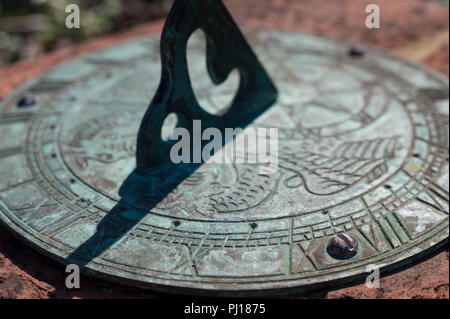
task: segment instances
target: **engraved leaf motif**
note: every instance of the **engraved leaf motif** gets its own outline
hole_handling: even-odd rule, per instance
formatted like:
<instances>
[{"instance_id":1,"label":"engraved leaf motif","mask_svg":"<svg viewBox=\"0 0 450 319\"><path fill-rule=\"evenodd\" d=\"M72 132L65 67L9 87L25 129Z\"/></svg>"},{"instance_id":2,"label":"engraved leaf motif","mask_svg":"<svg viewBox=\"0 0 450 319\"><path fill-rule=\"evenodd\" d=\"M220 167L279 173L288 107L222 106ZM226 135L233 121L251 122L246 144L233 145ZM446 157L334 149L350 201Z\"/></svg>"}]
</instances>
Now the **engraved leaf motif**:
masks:
<instances>
[{"instance_id":1,"label":"engraved leaf motif","mask_svg":"<svg viewBox=\"0 0 450 319\"><path fill-rule=\"evenodd\" d=\"M291 188L299 187L303 185L308 192L318 195L327 195L339 192L348 188L364 179L369 183L380 177L387 172L386 166L386 162L396 156L396 151L400 149L400 137L393 137L389 138L381 138L369 140L355 141L340 143L336 140L328 145L321 143L308 145L308 148L303 151L299 152L295 149L285 146L280 150L280 167L287 171L292 173L284 181L285 186Z\"/></svg>"}]
</instances>

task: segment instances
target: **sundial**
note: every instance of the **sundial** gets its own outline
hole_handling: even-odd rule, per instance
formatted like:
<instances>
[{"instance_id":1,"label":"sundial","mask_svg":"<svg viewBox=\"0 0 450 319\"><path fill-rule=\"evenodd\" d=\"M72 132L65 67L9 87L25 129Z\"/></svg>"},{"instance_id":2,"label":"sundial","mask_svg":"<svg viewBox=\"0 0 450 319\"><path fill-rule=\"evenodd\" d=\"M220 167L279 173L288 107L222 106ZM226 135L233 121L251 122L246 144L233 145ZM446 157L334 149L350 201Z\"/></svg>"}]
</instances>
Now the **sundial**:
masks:
<instances>
[{"instance_id":1,"label":"sundial","mask_svg":"<svg viewBox=\"0 0 450 319\"><path fill-rule=\"evenodd\" d=\"M449 205L448 80L421 66L382 51L350 49L349 43L314 36L266 30L239 30L220 0L187 1L175 0L161 37L145 36L71 60L26 83L0 104L0 220L18 237L50 257L67 264L79 264L85 273L136 286L178 293L236 296L281 294L358 281L365 277L370 264L388 271L407 265L447 242ZM192 134L194 121L201 121L203 128L277 129L278 161L276 171L261 174L261 164L214 161L215 153L210 159L193 164L174 164L169 155L174 142L165 138L177 126ZM240 79L237 84L229 79L231 72Z\"/></svg>"}]
</instances>

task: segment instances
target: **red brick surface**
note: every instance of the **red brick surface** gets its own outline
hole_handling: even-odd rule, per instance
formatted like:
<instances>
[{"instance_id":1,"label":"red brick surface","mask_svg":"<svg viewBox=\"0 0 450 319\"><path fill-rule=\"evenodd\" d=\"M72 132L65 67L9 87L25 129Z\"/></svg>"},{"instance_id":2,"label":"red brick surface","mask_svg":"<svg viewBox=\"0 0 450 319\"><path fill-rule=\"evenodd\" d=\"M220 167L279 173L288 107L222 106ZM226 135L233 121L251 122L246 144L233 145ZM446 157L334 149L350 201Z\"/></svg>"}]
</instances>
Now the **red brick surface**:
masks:
<instances>
[{"instance_id":1,"label":"red brick surface","mask_svg":"<svg viewBox=\"0 0 450 319\"><path fill-rule=\"evenodd\" d=\"M432 1L416 0L224 0L240 26L272 28L299 32L318 33L333 37L349 40L387 49L392 49L404 46L440 31L448 29L449 21L448 9ZM64 267L42 256L16 239L0 226L0 298L161 298L161 294L128 287L92 278L82 277L82 290L70 291L65 288L65 280ZM345 288L320 291L292 297L337 298L449 298L449 259L447 247L407 268L382 278L381 289L368 289L362 284ZM108 46L133 36L161 31L163 20L138 27L126 32L93 40L87 43L59 50L43 56L34 61L25 61L0 69L0 99L5 96L21 83L55 64L80 54ZM422 62L448 76L449 68L449 47L447 42L441 45L439 49L424 58ZM365 8L368 3L378 3L381 8L381 29L367 29L364 25L366 15Z\"/></svg>"}]
</instances>

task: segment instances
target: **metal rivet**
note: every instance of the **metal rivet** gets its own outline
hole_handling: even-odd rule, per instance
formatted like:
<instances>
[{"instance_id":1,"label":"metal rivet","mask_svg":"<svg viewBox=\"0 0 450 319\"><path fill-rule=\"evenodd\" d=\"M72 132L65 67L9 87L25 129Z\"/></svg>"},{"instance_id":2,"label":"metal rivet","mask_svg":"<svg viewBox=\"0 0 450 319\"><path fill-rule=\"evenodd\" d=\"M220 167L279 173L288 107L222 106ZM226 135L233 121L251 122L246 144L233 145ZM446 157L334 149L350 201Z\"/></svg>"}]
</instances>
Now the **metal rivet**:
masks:
<instances>
[{"instance_id":1,"label":"metal rivet","mask_svg":"<svg viewBox=\"0 0 450 319\"><path fill-rule=\"evenodd\" d=\"M17 106L20 107L29 107L33 106L37 103L37 99L32 95L31 94L27 94L23 96L22 96L17 103Z\"/></svg>"},{"instance_id":2,"label":"metal rivet","mask_svg":"<svg viewBox=\"0 0 450 319\"><path fill-rule=\"evenodd\" d=\"M327 247L327 251L330 256L336 259L342 260L349 259L353 257L357 254L358 244L356 240L351 236L347 234L338 234L331 239Z\"/></svg>"},{"instance_id":3,"label":"metal rivet","mask_svg":"<svg viewBox=\"0 0 450 319\"><path fill-rule=\"evenodd\" d=\"M366 52L364 48L360 46L352 46L349 51L349 55L353 57L361 57L365 56Z\"/></svg>"}]
</instances>

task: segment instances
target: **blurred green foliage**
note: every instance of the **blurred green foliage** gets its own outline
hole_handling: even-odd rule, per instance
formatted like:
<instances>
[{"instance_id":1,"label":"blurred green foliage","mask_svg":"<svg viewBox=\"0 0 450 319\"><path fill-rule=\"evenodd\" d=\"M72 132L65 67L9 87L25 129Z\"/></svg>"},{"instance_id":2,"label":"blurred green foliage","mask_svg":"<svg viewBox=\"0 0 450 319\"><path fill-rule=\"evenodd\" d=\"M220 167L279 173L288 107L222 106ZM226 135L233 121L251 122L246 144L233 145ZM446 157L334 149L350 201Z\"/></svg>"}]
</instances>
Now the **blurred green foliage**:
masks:
<instances>
[{"instance_id":1,"label":"blurred green foliage","mask_svg":"<svg viewBox=\"0 0 450 319\"><path fill-rule=\"evenodd\" d=\"M167 12L171 0L5 0L1 0L0 5L0 65L12 62L12 61L55 48L63 43L80 41L95 36L118 30L159 17ZM80 7L81 17L81 29L69 29L64 26L68 14L64 11L69 4L76 4Z\"/></svg>"},{"instance_id":2,"label":"blurred green foliage","mask_svg":"<svg viewBox=\"0 0 450 319\"><path fill-rule=\"evenodd\" d=\"M19 55L20 46L21 42L21 38L17 36L11 35L5 32L0 30L0 65L2 64L2 60L6 60L6 62L11 61L18 59Z\"/></svg>"},{"instance_id":3,"label":"blurred green foliage","mask_svg":"<svg viewBox=\"0 0 450 319\"><path fill-rule=\"evenodd\" d=\"M67 14L64 9L70 4L73 3L72 0L61 0L57 1L45 0L34 0L32 1L40 6L45 6L45 11L47 12L48 22L44 25L42 29L38 34L39 41L46 47L50 46L57 39L68 37L72 39L79 40L87 38L91 36L103 33L111 29L114 19L120 15L122 11L122 2L119 0L106 0L102 1L96 5L85 8L80 5L80 10L83 14L82 19L82 28L76 29L69 29L64 27Z\"/></svg>"}]
</instances>

